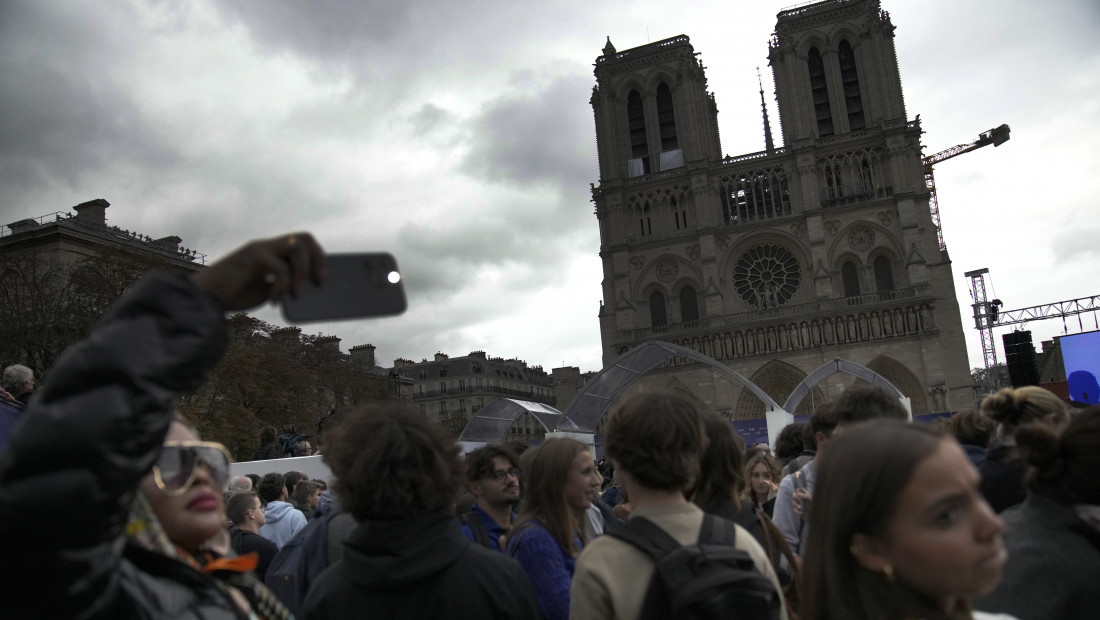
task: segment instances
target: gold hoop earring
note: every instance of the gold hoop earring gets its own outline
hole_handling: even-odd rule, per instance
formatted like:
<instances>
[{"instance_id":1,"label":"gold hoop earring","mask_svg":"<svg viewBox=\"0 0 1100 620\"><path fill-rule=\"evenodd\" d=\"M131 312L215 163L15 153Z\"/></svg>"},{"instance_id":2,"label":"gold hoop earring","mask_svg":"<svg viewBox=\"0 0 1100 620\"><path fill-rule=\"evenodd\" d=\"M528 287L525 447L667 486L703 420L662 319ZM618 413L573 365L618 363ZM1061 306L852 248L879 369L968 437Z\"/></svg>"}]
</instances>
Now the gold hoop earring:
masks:
<instances>
[{"instance_id":1,"label":"gold hoop earring","mask_svg":"<svg viewBox=\"0 0 1100 620\"><path fill-rule=\"evenodd\" d=\"M897 580L892 566L888 563L883 566L883 574L887 583L893 584Z\"/></svg>"}]
</instances>

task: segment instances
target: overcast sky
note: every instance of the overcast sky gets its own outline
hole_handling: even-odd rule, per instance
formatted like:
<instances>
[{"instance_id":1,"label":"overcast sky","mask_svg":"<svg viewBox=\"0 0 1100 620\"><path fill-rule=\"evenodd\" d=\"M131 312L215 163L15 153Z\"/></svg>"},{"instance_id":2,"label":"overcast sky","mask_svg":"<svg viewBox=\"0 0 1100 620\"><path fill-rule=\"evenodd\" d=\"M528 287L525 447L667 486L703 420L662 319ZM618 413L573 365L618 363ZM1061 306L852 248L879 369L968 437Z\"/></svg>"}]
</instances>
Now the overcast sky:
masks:
<instances>
[{"instance_id":1,"label":"overcast sky","mask_svg":"<svg viewBox=\"0 0 1100 620\"><path fill-rule=\"evenodd\" d=\"M588 187L598 176L591 106L592 66L608 35L619 50L685 33L701 55L718 104L723 151L731 156L764 149L756 69L760 65L777 144L782 141L766 55L777 12L790 1L590 2L288 0L59 2L0 2L0 224L63 210L92 198L106 198L109 223L155 237L179 235L186 246L216 258L247 239L300 229L311 230L330 251L391 251L405 272L411 310L402 317L304 326L306 332L339 335L343 348L372 342L380 363L480 350L545 366L601 367L597 313L601 295L598 229ZM935 169L942 215L972 366L981 365L981 347L970 315L967 271L988 266L990 293L1011 309L1099 294L1100 184L1100 5L1092 0L889 1L909 119L921 114L926 155L976 138L978 133L1006 122L1012 126L1012 140L945 162ZM1030 324L1036 342L1063 332L1060 319ZM1095 316L1083 317L1085 331L1096 329Z\"/></svg>"}]
</instances>

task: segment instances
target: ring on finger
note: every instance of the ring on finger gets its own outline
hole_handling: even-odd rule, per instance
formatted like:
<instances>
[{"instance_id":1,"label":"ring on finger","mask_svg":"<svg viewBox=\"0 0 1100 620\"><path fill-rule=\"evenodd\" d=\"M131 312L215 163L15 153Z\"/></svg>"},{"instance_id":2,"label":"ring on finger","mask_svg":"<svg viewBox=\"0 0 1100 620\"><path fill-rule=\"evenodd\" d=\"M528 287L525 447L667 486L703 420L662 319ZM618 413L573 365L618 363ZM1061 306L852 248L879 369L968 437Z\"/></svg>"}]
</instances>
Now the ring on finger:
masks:
<instances>
[{"instance_id":1,"label":"ring on finger","mask_svg":"<svg viewBox=\"0 0 1100 620\"><path fill-rule=\"evenodd\" d=\"M289 247L294 247L297 243L297 236L295 235L290 235L287 239L287 243Z\"/></svg>"}]
</instances>

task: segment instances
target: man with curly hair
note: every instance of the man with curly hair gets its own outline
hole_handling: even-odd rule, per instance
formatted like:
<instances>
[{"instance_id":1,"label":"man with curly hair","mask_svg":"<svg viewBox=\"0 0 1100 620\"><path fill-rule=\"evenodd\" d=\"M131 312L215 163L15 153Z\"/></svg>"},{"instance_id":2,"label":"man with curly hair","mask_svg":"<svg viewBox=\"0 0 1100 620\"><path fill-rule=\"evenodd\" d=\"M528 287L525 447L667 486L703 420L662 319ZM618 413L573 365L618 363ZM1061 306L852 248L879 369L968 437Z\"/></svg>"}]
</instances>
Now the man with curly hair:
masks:
<instances>
[{"instance_id":1,"label":"man with curly hair","mask_svg":"<svg viewBox=\"0 0 1100 620\"><path fill-rule=\"evenodd\" d=\"M473 451L466 457L467 489L475 498L470 512L460 517L463 534L469 539L497 551L501 550L500 541L517 516L513 509L521 500L518 463L515 456L501 445L490 444Z\"/></svg>"},{"instance_id":2,"label":"man with curly hair","mask_svg":"<svg viewBox=\"0 0 1100 620\"><path fill-rule=\"evenodd\" d=\"M306 620L353 617L368 611L375 617L427 618L450 617L539 618L537 598L525 573L514 559L475 544L463 536L451 508L466 478L458 447L418 411L401 404L369 405L345 413L325 431L323 459L335 476L334 489L356 520L362 523L347 539L343 559L326 569L312 585L303 607Z\"/></svg>"}]
</instances>

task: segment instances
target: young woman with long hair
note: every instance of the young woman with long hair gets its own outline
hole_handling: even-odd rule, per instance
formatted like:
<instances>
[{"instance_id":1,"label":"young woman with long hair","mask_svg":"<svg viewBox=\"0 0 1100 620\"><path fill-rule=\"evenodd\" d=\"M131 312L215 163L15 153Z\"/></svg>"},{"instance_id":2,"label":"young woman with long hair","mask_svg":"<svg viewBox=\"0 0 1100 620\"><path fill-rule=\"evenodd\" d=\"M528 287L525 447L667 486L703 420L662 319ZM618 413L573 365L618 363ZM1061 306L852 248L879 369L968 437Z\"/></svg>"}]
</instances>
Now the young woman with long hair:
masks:
<instances>
[{"instance_id":1,"label":"young woman with long hair","mask_svg":"<svg viewBox=\"0 0 1100 620\"><path fill-rule=\"evenodd\" d=\"M712 411L707 410L700 413L708 442L700 461L700 476L691 495L691 501L707 513L725 518L744 528L759 544L766 553L781 585L787 587L793 577L788 570L782 567L781 559L784 545L782 535L771 521L770 514L764 515L755 503L741 498L750 498L751 491L743 474L751 469L742 467L742 442L729 421ZM766 458L774 464L774 459L765 452L758 451L749 459L750 463ZM797 593L789 592L788 608L794 603Z\"/></svg>"},{"instance_id":2,"label":"young woman with long hair","mask_svg":"<svg viewBox=\"0 0 1100 620\"><path fill-rule=\"evenodd\" d=\"M554 437L524 454L521 460L525 502L507 541L507 552L523 566L535 589L544 618L552 620L567 618L569 613L569 591L577 557L584 545L584 518L592 497L598 494L600 482L593 457L585 444L572 439Z\"/></svg>"},{"instance_id":3,"label":"young woman with long hair","mask_svg":"<svg viewBox=\"0 0 1100 620\"><path fill-rule=\"evenodd\" d=\"M699 411L708 442L700 461L700 473L693 490L689 494L691 501L708 513L735 521L742 507L739 499L746 484L742 477L741 456L743 443L739 439L729 421L711 410Z\"/></svg>"},{"instance_id":4,"label":"young woman with long hair","mask_svg":"<svg viewBox=\"0 0 1100 620\"><path fill-rule=\"evenodd\" d=\"M810 620L965 620L991 617L978 611L972 614L969 599L991 590L1000 578L1007 554L1001 537L1003 525L978 491L978 474L954 439L922 425L893 421L874 421L856 425L832 440L819 468L811 515L805 565L803 618Z\"/></svg>"},{"instance_id":5,"label":"young woman with long hair","mask_svg":"<svg viewBox=\"0 0 1100 620\"><path fill-rule=\"evenodd\" d=\"M776 461L772 456L765 453L758 453L747 460L744 470L744 476L747 481L744 493L744 497L749 500L770 518L772 517L780 478L779 467Z\"/></svg>"}]
</instances>

